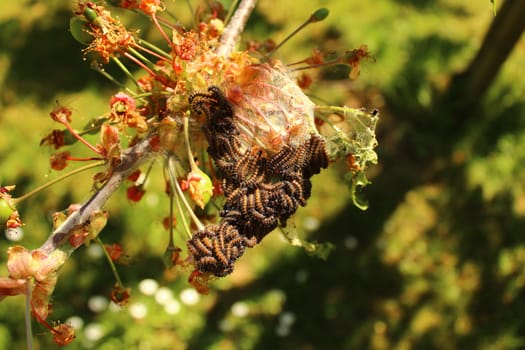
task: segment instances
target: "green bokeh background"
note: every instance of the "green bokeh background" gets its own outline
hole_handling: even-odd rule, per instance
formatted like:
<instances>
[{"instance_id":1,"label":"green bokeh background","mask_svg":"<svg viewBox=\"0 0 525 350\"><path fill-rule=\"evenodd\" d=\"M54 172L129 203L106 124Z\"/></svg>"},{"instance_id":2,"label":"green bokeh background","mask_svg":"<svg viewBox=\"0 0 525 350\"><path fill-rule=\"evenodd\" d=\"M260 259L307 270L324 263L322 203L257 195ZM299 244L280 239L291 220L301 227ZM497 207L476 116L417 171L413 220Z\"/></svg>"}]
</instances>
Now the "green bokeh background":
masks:
<instances>
[{"instance_id":1,"label":"green bokeh background","mask_svg":"<svg viewBox=\"0 0 525 350\"><path fill-rule=\"evenodd\" d=\"M490 1L418 0L260 1L248 24L244 39L282 39L319 7L330 8L330 16L323 22L308 27L279 51L284 62L300 61L315 47L340 52L366 44L376 61L364 61L358 81L348 81L345 69L331 68L323 70L311 94L331 104L381 109L378 131L379 164L368 171L373 183L365 191L371 207L363 212L353 206L344 183L344 164L336 165L314 178L313 197L288 226L303 239L334 243L335 249L325 262L285 242L276 231L238 262L234 275L214 282L210 294L188 302L187 274L176 277L165 273L161 259L168 240L160 222L168 209L162 190L160 165L142 202L135 204L127 202L124 188L109 201L110 220L101 237L105 243L121 243L128 258L118 267L122 278L132 290L130 305L120 310L110 307L94 312L89 303L109 297L114 281L106 261L96 254L96 246L79 249L63 268L54 295L54 318L63 322L82 319L83 325L70 349L518 349L525 347L525 81L522 77L525 58L525 39L520 40L486 95L460 116L451 109L454 101L436 103L454 74L465 69L476 53L494 16ZM40 139L55 127L49 113L58 102L72 109L77 127L108 110L108 97L118 90L92 70L68 30L71 9L69 1L7 1L0 3L0 185L15 184L19 195L56 176L47 163L51 149L38 146ZM23 203L19 208L25 223L23 245L31 249L40 246L51 230L51 213L90 198L92 173L76 176ZM24 297L10 297L0 303L0 349L24 349ZM173 315L158 297L142 294L137 287L143 279L155 279L179 310ZM34 324L35 349L57 349L42 325ZM125 22L155 39L145 20L122 15ZM13 243L2 237L0 241L0 274L6 275L5 252ZM177 1L175 14L189 24L186 4ZM147 314L139 319L133 311L145 309ZM79 146L74 155L89 154Z\"/></svg>"}]
</instances>

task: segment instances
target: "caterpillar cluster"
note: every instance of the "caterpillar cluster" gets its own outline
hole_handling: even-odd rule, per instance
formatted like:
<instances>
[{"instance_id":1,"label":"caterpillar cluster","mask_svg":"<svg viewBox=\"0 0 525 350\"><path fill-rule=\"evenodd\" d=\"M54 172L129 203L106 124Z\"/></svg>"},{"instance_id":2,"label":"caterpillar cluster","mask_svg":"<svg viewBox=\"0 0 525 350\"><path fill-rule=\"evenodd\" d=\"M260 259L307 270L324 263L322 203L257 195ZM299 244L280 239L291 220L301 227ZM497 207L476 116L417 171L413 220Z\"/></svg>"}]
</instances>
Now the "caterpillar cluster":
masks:
<instances>
[{"instance_id":1,"label":"caterpillar cluster","mask_svg":"<svg viewBox=\"0 0 525 350\"><path fill-rule=\"evenodd\" d=\"M221 179L225 200L224 207L220 213L221 219L219 224L209 225L194 234L187 244L190 253L193 257L197 270L221 277L231 273L235 262L244 252L246 247L253 247L279 225L285 226L289 217L294 214L299 205L304 206L311 193L311 176L328 166L329 161L323 138L312 134L309 139L298 145L285 145L276 154L269 156L257 146L247 149L242 149L239 137L239 131L234 122L234 109L218 87L211 86L206 93L193 93L188 100L193 114L206 116L205 133L209 143L208 152L214 161Z\"/></svg>"}]
</instances>

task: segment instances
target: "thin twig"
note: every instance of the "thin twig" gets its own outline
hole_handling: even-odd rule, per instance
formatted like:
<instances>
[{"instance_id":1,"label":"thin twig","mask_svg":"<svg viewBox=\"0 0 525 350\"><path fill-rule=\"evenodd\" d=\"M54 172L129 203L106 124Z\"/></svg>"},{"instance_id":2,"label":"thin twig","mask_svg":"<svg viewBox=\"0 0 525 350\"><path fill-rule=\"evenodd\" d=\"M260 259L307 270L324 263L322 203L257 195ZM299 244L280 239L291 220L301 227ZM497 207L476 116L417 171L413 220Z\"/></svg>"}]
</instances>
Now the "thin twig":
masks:
<instances>
[{"instance_id":1,"label":"thin twig","mask_svg":"<svg viewBox=\"0 0 525 350\"><path fill-rule=\"evenodd\" d=\"M217 51L217 54L225 58L229 56L233 52L235 45L244 29L244 27L250 15L256 4L256 0L242 0L239 5L235 13L232 17L230 22L229 22L222 35L220 45Z\"/></svg>"},{"instance_id":2,"label":"thin twig","mask_svg":"<svg viewBox=\"0 0 525 350\"><path fill-rule=\"evenodd\" d=\"M67 178L87 170L100 166L104 165L105 161L97 161L99 162L89 164L82 167L77 168L65 174L63 174L56 178L40 186L21 196L12 199L12 203L15 204L27 199L28 198L57 183L66 179Z\"/></svg>"}]
</instances>

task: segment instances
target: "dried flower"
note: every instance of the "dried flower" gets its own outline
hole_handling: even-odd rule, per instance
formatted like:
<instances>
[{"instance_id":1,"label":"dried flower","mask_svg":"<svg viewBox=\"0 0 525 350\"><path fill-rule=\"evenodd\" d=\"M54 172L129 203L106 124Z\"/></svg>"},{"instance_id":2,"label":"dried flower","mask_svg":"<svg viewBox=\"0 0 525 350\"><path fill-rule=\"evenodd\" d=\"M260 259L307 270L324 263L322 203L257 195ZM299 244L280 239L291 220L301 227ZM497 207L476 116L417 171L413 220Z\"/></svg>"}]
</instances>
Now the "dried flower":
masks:
<instances>
[{"instance_id":1,"label":"dried flower","mask_svg":"<svg viewBox=\"0 0 525 350\"><path fill-rule=\"evenodd\" d=\"M127 199L133 202L137 202L140 201L145 193L145 190L142 184L138 185L135 185L128 187L127 192Z\"/></svg>"},{"instance_id":2,"label":"dried flower","mask_svg":"<svg viewBox=\"0 0 525 350\"><path fill-rule=\"evenodd\" d=\"M66 324L60 324L54 327L53 328L53 341L57 344L62 346L70 344L76 337L74 328L70 325Z\"/></svg>"},{"instance_id":3,"label":"dried flower","mask_svg":"<svg viewBox=\"0 0 525 350\"><path fill-rule=\"evenodd\" d=\"M104 248L107 252L112 261L117 261L122 255L123 249L122 251L122 246L118 244L113 244L111 245L105 245Z\"/></svg>"},{"instance_id":4,"label":"dried flower","mask_svg":"<svg viewBox=\"0 0 525 350\"><path fill-rule=\"evenodd\" d=\"M114 287L111 294L111 300L116 304L120 306L122 306L126 305L129 301L131 294L131 290L130 288L126 288L117 283Z\"/></svg>"},{"instance_id":5,"label":"dried flower","mask_svg":"<svg viewBox=\"0 0 525 350\"><path fill-rule=\"evenodd\" d=\"M52 169L59 171L64 169L67 167L69 158L70 158L70 152L68 151L63 151L65 152L60 152L52 154L50 157L50 164Z\"/></svg>"}]
</instances>

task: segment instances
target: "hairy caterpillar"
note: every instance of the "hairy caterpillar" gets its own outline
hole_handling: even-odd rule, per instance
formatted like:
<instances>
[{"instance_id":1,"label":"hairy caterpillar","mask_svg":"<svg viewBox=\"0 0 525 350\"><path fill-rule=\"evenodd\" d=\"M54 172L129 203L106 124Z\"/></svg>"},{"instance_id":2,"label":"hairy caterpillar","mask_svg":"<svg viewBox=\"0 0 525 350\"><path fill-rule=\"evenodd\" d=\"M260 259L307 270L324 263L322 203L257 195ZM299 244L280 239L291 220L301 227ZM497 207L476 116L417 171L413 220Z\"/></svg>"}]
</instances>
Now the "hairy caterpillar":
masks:
<instances>
[{"instance_id":1,"label":"hairy caterpillar","mask_svg":"<svg viewBox=\"0 0 525 350\"><path fill-rule=\"evenodd\" d=\"M284 145L277 153L270 155L257 146L247 149L241 149L240 133L235 124L235 113L233 107L218 87L211 86L206 93L200 92L190 95L189 102L192 113L205 116L206 121L204 130L209 144L208 152L219 172L222 182L225 200L219 224L207 225L204 229L194 233L192 238L187 242L188 249L193 258L196 269L204 273L210 273L220 277L233 273L234 262L244 253L246 247L253 247L280 224L284 226L300 205L304 206L311 193L310 177L329 165L324 141L319 135L313 135L298 145Z\"/></svg>"}]
</instances>

